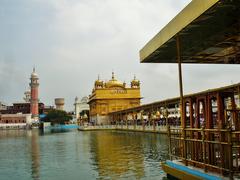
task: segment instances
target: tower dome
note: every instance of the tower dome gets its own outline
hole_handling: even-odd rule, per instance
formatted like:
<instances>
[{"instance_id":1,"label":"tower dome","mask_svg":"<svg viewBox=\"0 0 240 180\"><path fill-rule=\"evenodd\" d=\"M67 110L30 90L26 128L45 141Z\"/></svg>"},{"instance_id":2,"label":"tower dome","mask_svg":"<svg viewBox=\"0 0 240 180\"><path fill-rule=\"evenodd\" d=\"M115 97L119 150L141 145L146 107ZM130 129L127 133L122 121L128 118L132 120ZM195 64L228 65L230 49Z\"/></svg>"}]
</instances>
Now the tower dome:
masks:
<instances>
[{"instance_id":1,"label":"tower dome","mask_svg":"<svg viewBox=\"0 0 240 180\"><path fill-rule=\"evenodd\" d=\"M88 103L89 99L87 96L85 96L81 99L81 103Z\"/></svg>"},{"instance_id":2,"label":"tower dome","mask_svg":"<svg viewBox=\"0 0 240 180\"><path fill-rule=\"evenodd\" d=\"M102 83L104 82L100 80L100 76L98 74L98 78L95 82L95 88L103 88L104 83Z\"/></svg>"},{"instance_id":3,"label":"tower dome","mask_svg":"<svg viewBox=\"0 0 240 180\"><path fill-rule=\"evenodd\" d=\"M134 74L134 78L131 82L131 87L134 88L139 88L140 86L140 81L136 79L136 77Z\"/></svg>"},{"instance_id":4,"label":"tower dome","mask_svg":"<svg viewBox=\"0 0 240 180\"><path fill-rule=\"evenodd\" d=\"M76 101L78 101L78 97L76 95L75 100Z\"/></svg>"},{"instance_id":5,"label":"tower dome","mask_svg":"<svg viewBox=\"0 0 240 180\"><path fill-rule=\"evenodd\" d=\"M78 103L79 99L76 95L75 100L76 103L77 101Z\"/></svg>"},{"instance_id":6,"label":"tower dome","mask_svg":"<svg viewBox=\"0 0 240 180\"><path fill-rule=\"evenodd\" d=\"M120 81L119 81L116 79L115 78L114 72L112 72L112 79L107 82L106 81L106 86L107 88L114 87L124 87L124 84Z\"/></svg>"},{"instance_id":7,"label":"tower dome","mask_svg":"<svg viewBox=\"0 0 240 180\"><path fill-rule=\"evenodd\" d=\"M31 78L38 78L38 76L36 72L35 73L35 68L34 66L33 71L31 74Z\"/></svg>"}]
</instances>

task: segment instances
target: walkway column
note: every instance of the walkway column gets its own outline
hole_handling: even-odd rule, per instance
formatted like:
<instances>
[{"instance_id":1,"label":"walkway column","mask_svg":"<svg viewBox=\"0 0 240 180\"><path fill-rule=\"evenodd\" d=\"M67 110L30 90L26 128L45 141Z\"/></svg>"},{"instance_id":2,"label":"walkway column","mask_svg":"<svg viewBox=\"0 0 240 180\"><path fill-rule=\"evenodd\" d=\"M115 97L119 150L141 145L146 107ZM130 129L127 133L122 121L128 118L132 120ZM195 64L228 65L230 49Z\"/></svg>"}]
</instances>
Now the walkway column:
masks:
<instances>
[{"instance_id":1,"label":"walkway column","mask_svg":"<svg viewBox=\"0 0 240 180\"><path fill-rule=\"evenodd\" d=\"M184 140L183 141L183 159L186 160L186 148L185 135L186 137L185 130L185 124L183 116L183 92L182 75L181 59L180 44L180 39L179 34L177 34L176 39L177 55L178 68L179 78L179 83L180 99L180 116L181 120L182 134ZM185 161L186 166L187 165L187 161Z\"/></svg>"}]
</instances>

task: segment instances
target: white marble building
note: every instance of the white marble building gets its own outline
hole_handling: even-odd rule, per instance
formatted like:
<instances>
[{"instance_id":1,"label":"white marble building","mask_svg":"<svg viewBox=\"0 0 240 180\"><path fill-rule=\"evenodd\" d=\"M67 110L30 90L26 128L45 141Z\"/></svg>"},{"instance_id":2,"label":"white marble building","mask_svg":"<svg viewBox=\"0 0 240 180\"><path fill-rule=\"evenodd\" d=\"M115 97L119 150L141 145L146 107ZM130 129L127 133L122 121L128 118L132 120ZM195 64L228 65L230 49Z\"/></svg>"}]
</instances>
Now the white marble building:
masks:
<instances>
[{"instance_id":1,"label":"white marble building","mask_svg":"<svg viewBox=\"0 0 240 180\"><path fill-rule=\"evenodd\" d=\"M74 102L75 112L75 120L79 119L80 117L80 113L84 110L89 110L89 106L88 102L89 100L87 96L83 97L80 101L78 97L75 98L75 104Z\"/></svg>"}]
</instances>

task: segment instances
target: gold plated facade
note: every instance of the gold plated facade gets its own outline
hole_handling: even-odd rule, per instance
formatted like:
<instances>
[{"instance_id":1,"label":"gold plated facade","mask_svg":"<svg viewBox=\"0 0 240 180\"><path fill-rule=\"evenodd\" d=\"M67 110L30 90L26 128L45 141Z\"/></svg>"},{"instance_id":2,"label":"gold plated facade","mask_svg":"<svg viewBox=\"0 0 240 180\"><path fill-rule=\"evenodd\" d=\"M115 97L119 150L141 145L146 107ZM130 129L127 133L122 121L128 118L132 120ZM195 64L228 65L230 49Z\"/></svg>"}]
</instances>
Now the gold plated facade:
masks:
<instances>
[{"instance_id":1,"label":"gold plated facade","mask_svg":"<svg viewBox=\"0 0 240 180\"><path fill-rule=\"evenodd\" d=\"M95 81L94 88L93 87L92 93L89 98L90 112L90 121L95 124L105 124L110 123L109 120L108 114L112 112L126 109L138 106L140 105L140 101L141 97L140 92L140 81L136 79L136 76L131 82L131 83L130 87L127 87L126 83L121 82L116 79L114 73L112 73L112 77L109 81L105 82L99 79Z\"/></svg>"}]
</instances>

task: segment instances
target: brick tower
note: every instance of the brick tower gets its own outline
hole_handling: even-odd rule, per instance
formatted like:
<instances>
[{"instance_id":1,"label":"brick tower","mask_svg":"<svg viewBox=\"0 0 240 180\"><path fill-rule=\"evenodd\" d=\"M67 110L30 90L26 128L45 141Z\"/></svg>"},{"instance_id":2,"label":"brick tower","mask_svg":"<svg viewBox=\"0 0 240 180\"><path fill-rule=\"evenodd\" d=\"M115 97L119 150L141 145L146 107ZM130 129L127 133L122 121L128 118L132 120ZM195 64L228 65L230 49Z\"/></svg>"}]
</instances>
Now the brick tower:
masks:
<instances>
[{"instance_id":1,"label":"brick tower","mask_svg":"<svg viewBox=\"0 0 240 180\"><path fill-rule=\"evenodd\" d=\"M31 80L30 85L29 83L31 90L31 95L30 104L30 108L32 116L32 119L36 121L39 119L39 110L38 105L39 101L38 96L38 89L39 85L38 80L39 80L38 76L35 71L35 68L33 68L33 72L32 72L30 80Z\"/></svg>"}]
</instances>

